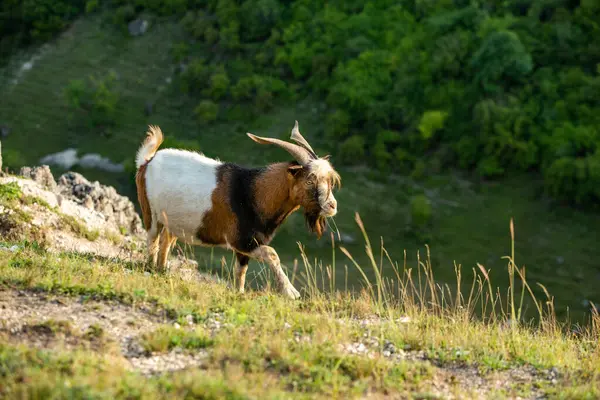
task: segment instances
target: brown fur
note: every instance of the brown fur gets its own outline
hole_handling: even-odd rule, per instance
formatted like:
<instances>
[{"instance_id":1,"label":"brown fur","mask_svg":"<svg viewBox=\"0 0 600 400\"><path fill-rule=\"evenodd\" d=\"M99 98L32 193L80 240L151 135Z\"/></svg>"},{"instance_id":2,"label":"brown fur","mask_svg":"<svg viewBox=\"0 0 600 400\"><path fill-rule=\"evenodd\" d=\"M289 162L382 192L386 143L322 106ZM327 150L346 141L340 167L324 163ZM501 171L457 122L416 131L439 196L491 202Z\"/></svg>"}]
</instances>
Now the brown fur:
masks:
<instances>
[{"instance_id":1,"label":"brown fur","mask_svg":"<svg viewBox=\"0 0 600 400\"><path fill-rule=\"evenodd\" d=\"M326 225L326 219L320 215L321 208L317 199L313 194L311 187L307 186L308 173L304 167L293 174L289 171L290 163L278 163L269 166L267 172L261 175L255 185L256 198L263 199L261 203L257 204L257 208L265 220L273 218L277 213L281 213L281 217L275 222L278 225L282 224L286 218L302 206L304 210L305 219L310 230L316 234L319 239L322 235Z\"/></svg>"},{"instance_id":2,"label":"brown fur","mask_svg":"<svg viewBox=\"0 0 600 400\"><path fill-rule=\"evenodd\" d=\"M290 163L279 163L270 165L264 173L255 181L254 190L256 199L262 199L256 205L258 211L264 220L269 220L280 213L280 218L276 221L277 226L283 223L288 216L299 208L300 204L297 190L295 190L296 180L288 170Z\"/></svg>"},{"instance_id":3,"label":"brown fur","mask_svg":"<svg viewBox=\"0 0 600 400\"><path fill-rule=\"evenodd\" d=\"M232 211L229 205L227 188L228 189L229 174L225 173L211 196L213 207L203 216L202 227L197 233L198 237L206 244L222 244L226 241L233 244L237 238L237 217Z\"/></svg>"},{"instance_id":4,"label":"brown fur","mask_svg":"<svg viewBox=\"0 0 600 400\"><path fill-rule=\"evenodd\" d=\"M144 226L147 231L150 229L152 222L152 218L151 211L147 195L145 175L148 163L147 162L141 166L136 173L135 179L136 183L138 201L141 209L142 215L142 219Z\"/></svg>"},{"instance_id":5,"label":"brown fur","mask_svg":"<svg viewBox=\"0 0 600 400\"><path fill-rule=\"evenodd\" d=\"M135 180L136 184L138 201L142 212L142 218L144 226L147 231L150 230L152 223L152 214L147 195L146 182L145 176L148 163L151 161L163 141L163 134L159 127L150 125L147 132L147 136L142 145L142 147L148 146L149 142L154 142L153 148L150 149L146 154L145 161L138 169L136 173Z\"/></svg>"},{"instance_id":6,"label":"brown fur","mask_svg":"<svg viewBox=\"0 0 600 400\"><path fill-rule=\"evenodd\" d=\"M290 163L284 162L270 165L256 180L253 187L256 199L261 199L255 204L256 210L263 221L273 221L278 227L294 212L303 206L305 218L310 229L320 238L324 231L326 224L326 219L320 216L320 206L317 199L306 185L307 173L306 169L300 169L294 175L289 171ZM198 238L207 245L219 245L227 242L231 244L236 243L238 220L229 203L230 173L226 171L219 181L217 187L212 195L213 208L204 215L200 230L196 231ZM270 242L269 238L265 237L259 239L265 242Z\"/></svg>"}]
</instances>

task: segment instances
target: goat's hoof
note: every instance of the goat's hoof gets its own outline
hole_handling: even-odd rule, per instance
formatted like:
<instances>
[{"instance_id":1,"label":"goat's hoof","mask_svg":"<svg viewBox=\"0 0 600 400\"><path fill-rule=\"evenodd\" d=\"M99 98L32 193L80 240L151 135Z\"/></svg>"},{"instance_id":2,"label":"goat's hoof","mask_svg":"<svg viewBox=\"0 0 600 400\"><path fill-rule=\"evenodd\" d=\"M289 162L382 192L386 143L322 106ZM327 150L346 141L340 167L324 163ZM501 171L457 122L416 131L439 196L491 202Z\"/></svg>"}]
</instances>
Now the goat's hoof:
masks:
<instances>
[{"instance_id":1,"label":"goat's hoof","mask_svg":"<svg viewBox=\"0 0 600 400\"><path fill-rule=\"evenodd\" d=\"M300 293L290 284L283 287L282 292L283 295L291 299L297 299L300 297Z\"/></svg>"}]
</instances>

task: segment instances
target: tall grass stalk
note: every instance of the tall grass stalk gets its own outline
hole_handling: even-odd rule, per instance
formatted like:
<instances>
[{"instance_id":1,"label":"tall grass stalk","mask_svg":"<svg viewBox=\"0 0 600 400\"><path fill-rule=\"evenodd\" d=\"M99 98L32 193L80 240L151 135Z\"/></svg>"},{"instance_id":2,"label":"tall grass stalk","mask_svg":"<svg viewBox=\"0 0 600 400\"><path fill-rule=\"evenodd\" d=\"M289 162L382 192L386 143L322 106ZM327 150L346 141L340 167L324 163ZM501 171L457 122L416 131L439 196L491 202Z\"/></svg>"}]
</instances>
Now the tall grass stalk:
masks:
<instances>
[{"instance_id":1,"label":"tall grass stalk","mask_svg":"<svg viewBox=\"0 0 600 400\"><path fill-rule=\"evenodd\" d=\"M508 265L509 279L510 300L511 314L510 313L511 319L511 326L514 326L515 320L514 287L514 270L515 266L514 261L515 257L514 244L515 237L514 236L514 225L512 217L510 220L510 225L511 248L511 257Z\"/></svg>"}]
</instances>

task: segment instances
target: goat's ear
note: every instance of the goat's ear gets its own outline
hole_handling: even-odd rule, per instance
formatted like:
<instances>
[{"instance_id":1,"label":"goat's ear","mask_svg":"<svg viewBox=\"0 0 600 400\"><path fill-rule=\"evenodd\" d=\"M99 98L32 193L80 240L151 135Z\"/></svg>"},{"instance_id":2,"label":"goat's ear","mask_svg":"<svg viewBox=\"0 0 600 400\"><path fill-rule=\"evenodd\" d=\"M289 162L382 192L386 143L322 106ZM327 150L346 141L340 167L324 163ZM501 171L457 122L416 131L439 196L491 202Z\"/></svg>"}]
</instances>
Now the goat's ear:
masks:
<instances>
[{"instance_id":1,"label":"goat's ear","mask_svg":"<svg viewBox=\"0 0 600 400\"><path fill-rule=\"evenodd\" d=\"M322 157L321 158L325 160L329 160L331 157L331 155L326 155Z\"/></svg>"},{"instance_id":2,"label":"goat's ear","mask_svg":"<svg viewBox=\"0 0 600 400\"><path fill-rule=\"evenodd\" d=\"M288 167L288 173L295 177L302 171L303 167L302 165L292 165Z\"/></svg>"}]
</instances>

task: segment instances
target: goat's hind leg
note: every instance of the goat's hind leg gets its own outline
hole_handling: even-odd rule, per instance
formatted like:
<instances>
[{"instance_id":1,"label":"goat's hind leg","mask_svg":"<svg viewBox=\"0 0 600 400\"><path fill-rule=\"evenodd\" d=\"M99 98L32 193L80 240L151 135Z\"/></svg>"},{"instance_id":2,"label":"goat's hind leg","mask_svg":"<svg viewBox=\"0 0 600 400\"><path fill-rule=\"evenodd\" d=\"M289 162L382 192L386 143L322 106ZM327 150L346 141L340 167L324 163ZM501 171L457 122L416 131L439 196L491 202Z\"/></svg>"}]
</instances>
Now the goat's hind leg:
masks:
<instances>
[{"instance_id":1,"label":"goat's hind leg","mask_svg":"<svg viewBox=\"0 0 600 400\"><path fill-rule=\"evenodd\" d=\"M160 243L158 253L158 261L157 266L160 271L165 271L167 266L168 258L170 252L174 245L177 238L169 232L167 227L163 227L163 228L160 234Z\"/></svg>"},{"instance_id":2,"label":"goat's hind leg","mask_svg":"<svg viewBox=\"0 0 600 400\"><path fill-rule=\"evenodd\" d=\"M150 267L153 268L156 266L158 260L159 244L159 233L162 229L162 224L158 222L153 218L152 226L147 233L147 244L148 252L149 256L148 261L150 263Z\"/></svg>"}]
</instances>

